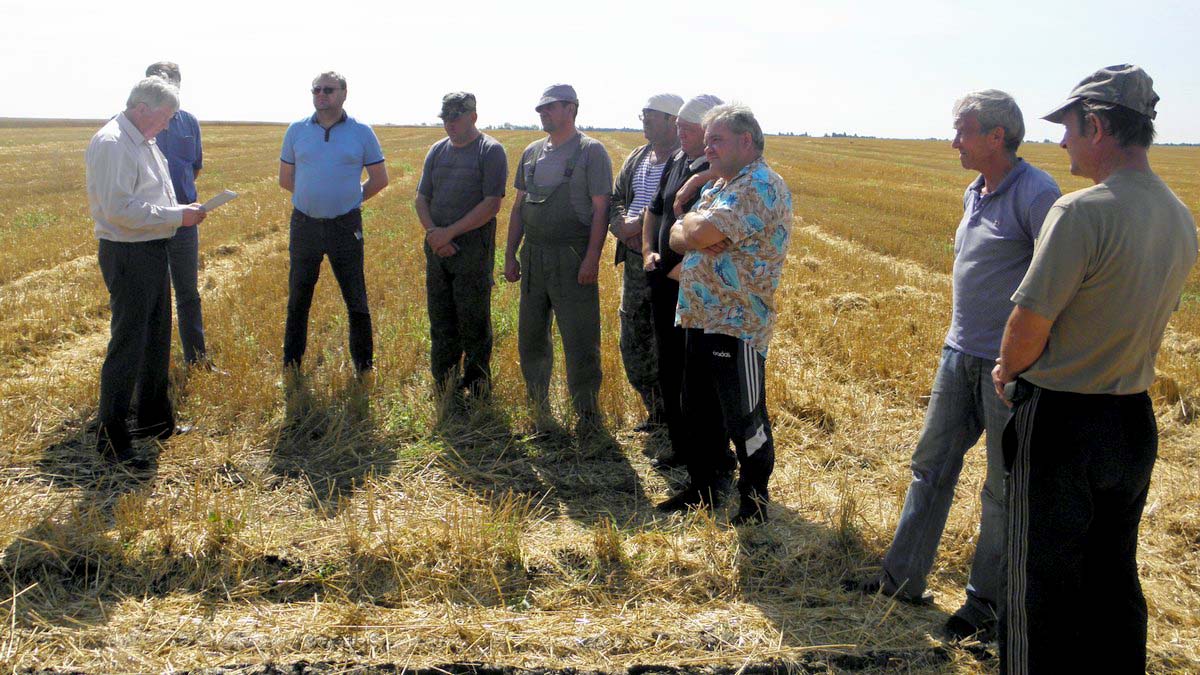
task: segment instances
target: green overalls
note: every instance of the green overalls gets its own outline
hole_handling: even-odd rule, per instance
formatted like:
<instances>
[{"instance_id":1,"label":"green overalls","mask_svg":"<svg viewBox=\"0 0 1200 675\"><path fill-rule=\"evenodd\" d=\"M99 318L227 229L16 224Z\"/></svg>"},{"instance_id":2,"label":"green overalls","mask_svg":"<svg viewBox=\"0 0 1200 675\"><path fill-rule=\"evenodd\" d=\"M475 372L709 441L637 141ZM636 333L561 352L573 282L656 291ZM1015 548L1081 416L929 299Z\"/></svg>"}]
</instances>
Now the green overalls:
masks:
<instances>
[{"instance_id":1,"label":"green overalls","mask_svg":"<svg viewBox=\"0 0 1200 675\"><path fill-rule=\"evenodd\" d=\"M566 163L562 182L552 188L540 188L533 180L541 148L525 168L525 195L520 208L524 240L520 251L521 279L518 333L518 352L529 399L537 407L546 411L553 361L551 337L551 311L557 321L564 349L568 388L575 411L582 417L593 418L597 411L597 400L602 379L600 352L600 318L598 284L580 285L576 279L589 242L590 223L581 223L570 202L570 180L583 149L582 142Z\"/></svg>"}]
</instances>

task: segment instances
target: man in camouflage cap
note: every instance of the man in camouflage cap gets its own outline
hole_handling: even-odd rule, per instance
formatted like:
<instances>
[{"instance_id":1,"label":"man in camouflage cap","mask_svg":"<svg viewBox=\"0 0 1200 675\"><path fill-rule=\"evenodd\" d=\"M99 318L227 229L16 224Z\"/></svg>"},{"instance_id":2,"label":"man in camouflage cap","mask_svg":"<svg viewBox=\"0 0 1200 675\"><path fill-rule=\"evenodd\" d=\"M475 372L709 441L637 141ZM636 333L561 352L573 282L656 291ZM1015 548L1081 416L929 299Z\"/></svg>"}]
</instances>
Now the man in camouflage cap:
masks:
<instances>
[{"instance_id":1,"label":"man in camouflage cap","mask_svg":"<svg viewBox=\"0 0 1200 675\"><path fill-rule=\"evenodd\" d=\"M430 320L431 372L436 386L486 397L490 391L490 361L493 343L490 313L490 299L495 253L496 216L505 192L507 161L503 145L477 129L476 97L468 92L452 92L443 97L440 115L447 137L433 145L427 155L413 203L425 236L427 306Z\"/></svg>"},{"instance_id":2,"label":"man in camouflage cap","mask_svg":"<svg viewBox=\"0 0 1200 675\"><path fill-rule=\"evenodd\" d=\"M1150 77L1138 66L1120 65L1102 69L1080 82L1066 101L1043 118L1066 127L1061 145L1069 154L1071 173L1094 180L1094 186L1060 197L1046 217L1028 272L1015 293L993 378L996 389L1013 407L1013 418L1005 432L1004 453L1009 470L1008 584L1007 607L1001 623L1001 670L1010 673L1142 673L1146 666L1147 609L1136 571L1137 532L1157 451L1156 421L1147 389L1155 378L1155 360L1169 317L1180 306L1182 290L1198 254L1194 216L1151 169L1147 153L1154 136L1156 95Z\"/></svg>"}]
</instances>

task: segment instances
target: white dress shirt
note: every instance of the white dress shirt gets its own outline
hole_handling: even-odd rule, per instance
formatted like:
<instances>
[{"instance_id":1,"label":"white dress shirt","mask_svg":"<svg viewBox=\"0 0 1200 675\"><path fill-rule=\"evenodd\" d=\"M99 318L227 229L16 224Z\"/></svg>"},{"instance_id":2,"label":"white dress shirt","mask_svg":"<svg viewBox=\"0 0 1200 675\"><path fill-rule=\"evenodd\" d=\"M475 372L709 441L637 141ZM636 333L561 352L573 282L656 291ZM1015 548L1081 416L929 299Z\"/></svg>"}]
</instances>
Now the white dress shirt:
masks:
<instances>
[{"instance_id":1,"label":"white dress shirt","mask_svg":"<svg viewBox=\"0 0 1200 675\"><path fill-rule=\"evenodd\" d=\"M152 139L146 139L128 117L123 112L112 119L93 136L86 153L86 181L90 210L95 222L94 232L97 239L124 242L141 242L172 237L182 224L183 207L177 204L166 160Z\"/></svg>"}]
</instances>

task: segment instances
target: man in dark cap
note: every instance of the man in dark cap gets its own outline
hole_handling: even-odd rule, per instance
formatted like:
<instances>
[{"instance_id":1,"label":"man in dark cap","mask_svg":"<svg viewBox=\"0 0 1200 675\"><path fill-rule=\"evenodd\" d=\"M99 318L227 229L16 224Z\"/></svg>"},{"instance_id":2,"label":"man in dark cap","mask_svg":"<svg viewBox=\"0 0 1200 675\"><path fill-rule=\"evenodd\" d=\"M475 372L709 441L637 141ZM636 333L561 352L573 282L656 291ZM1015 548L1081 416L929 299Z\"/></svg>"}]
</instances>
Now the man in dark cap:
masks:
<instances>
[{"instance_id":1,"label":"man in dark cap","mask_svg":"<svg viewBox=\"0 0 1200 675\"><path fill-rule=\"evenodd\" d=\"M572 86L558 83L547 88L535 106L548 137L532 142L523 153L515 174L516 197L511 212L505 259L505 278L510 282L521 281L518 334L518 350L527 392L539 421L548 420L548 397L553 357L550 328L552 312L562 337L569 391L578 420L576 431L589 436L602 426L597 401L601 383L599 296L597 282L600 257L607 231L612 174L611 159L602 144L576 130L579 100Z\"/></svg>"},{"instance_id":2,"label":"man in dark cap","mask_svg":"<svg viewBox=\"0 0 1200 675\"><path fill-rule=\"evenodd\" d=\"M427 308L429 313L431 344L431 370L435 385L486 397L490 391L490 361L493 341L490 314L490 296L493 279L496 221L507 179L507 161L503 145L477 129L476 97L469 92L452 92L443 97L440 117L448 137L434 144L427 155L413 204L425 234Z\"/></svg>"},{"instance_id":3,"label":"man in dark cap","mask_svg":"<svg viewBox=\"0 0 1200 675\"><path fill-rule=\"evenodd\" d=\"M1009 470L1008 601L1002 624L1001 670L1008 673L1144 673L1148 616L1136 566L1137 532L1157 451L1156 422L1147 390L1155 376L1154 362L1168 319L1179 305L1184 284L1198 254L1194 216L1151 169L1148 157L1157 100L1150 77L1136 65L1105 67L1082 81L1065 102L1043 118L1067 127L1061 145L1069 153L1071 173L1091 179L1096 185L1061 197L1047 215L1028 271L1015 293L993 379L997 391L1014 407L1013 418L1005 432L1004 453Z\"/></svg>"}]
</instances>

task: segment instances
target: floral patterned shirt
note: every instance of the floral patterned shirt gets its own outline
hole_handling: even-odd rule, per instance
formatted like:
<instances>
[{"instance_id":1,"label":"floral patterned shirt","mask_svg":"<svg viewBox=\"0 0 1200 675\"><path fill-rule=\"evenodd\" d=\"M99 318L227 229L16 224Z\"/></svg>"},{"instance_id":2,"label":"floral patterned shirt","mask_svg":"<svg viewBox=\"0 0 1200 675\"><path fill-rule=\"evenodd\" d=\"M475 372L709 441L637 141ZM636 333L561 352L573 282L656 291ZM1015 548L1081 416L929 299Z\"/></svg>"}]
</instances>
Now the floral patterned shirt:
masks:
<instances>
[{"instance_id":1,"label":"floral patterned shirt","mask_svg":"<svg viewBox=\"0 0 1200 675\"><path fill-rule=\"evenodd\" d=\"M676 324L684 328L697 328L742 339L766 357L776 314L774 295L780 281L788 247L793 219L791 193L783 179L760 158L743 167L732 180L719 179L706 186L693 211L709 222L731 242L724 252L714 256L701 249L687 252L682 263Z\"/></svg>"}]
</instances>

